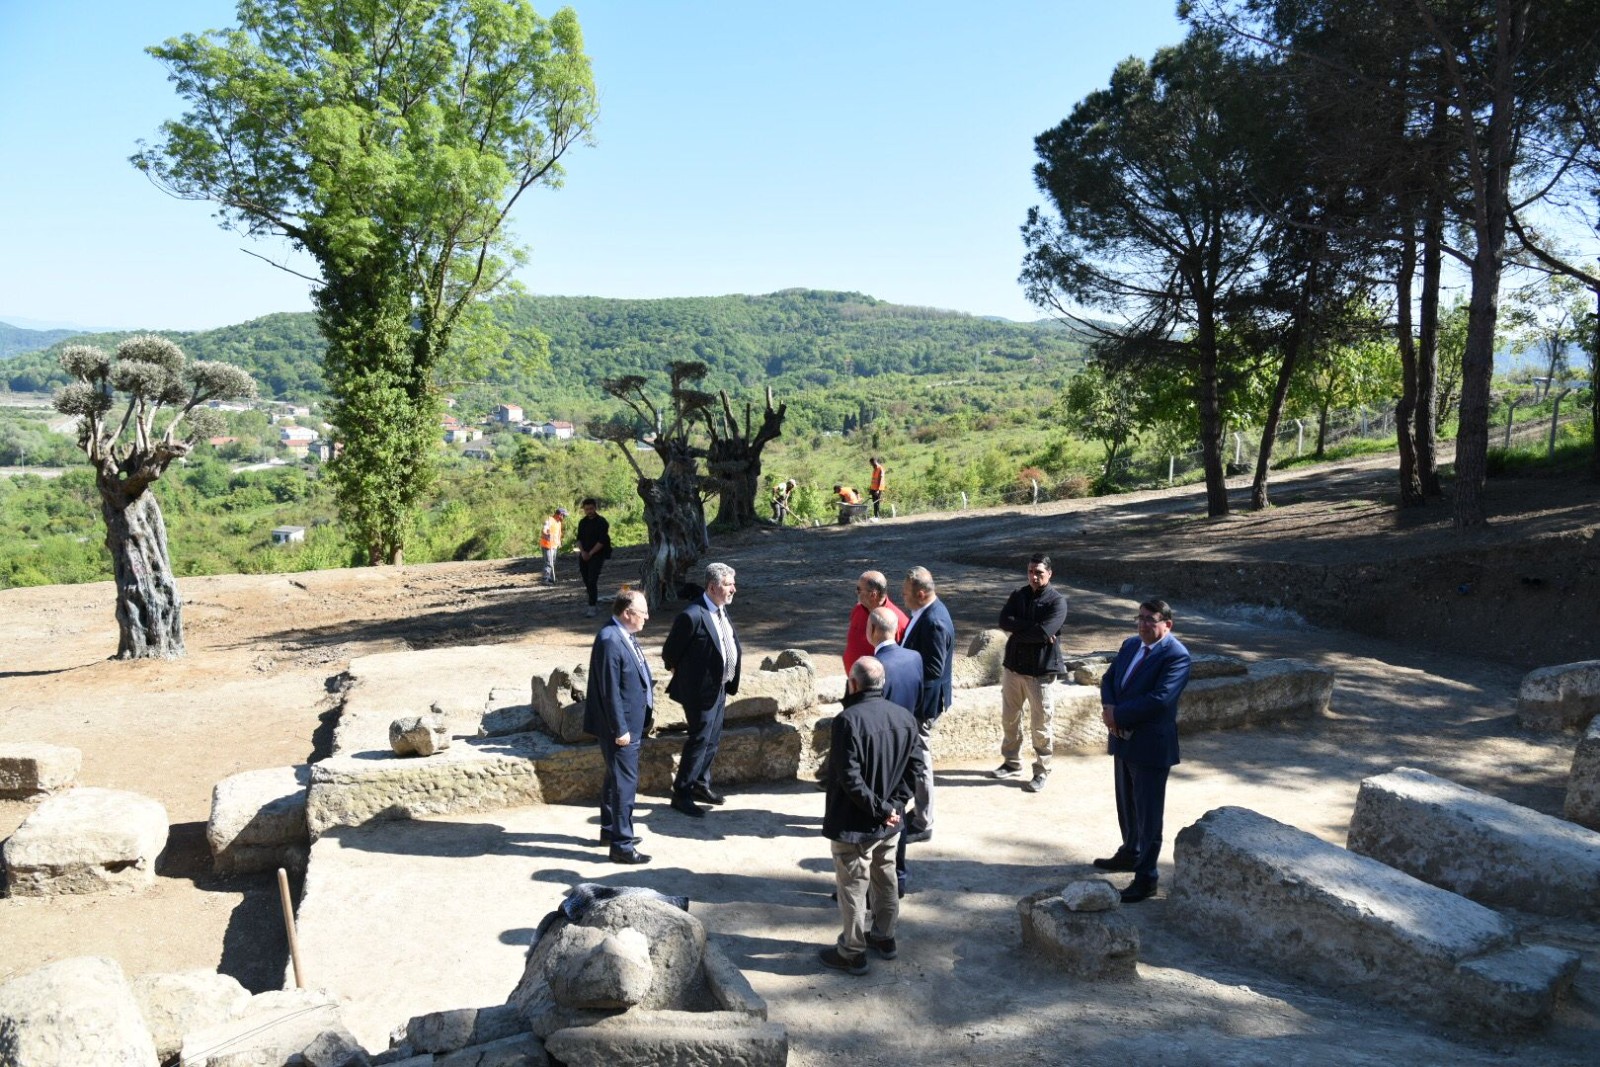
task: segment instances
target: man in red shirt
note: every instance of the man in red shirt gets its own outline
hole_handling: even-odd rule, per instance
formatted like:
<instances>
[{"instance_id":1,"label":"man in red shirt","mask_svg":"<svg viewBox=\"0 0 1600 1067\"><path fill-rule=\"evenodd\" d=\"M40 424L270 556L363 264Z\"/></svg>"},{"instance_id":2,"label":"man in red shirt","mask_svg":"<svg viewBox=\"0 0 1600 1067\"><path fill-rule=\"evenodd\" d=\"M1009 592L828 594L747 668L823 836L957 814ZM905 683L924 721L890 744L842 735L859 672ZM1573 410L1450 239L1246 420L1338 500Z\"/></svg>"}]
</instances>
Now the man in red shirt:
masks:
<instances>
[{"instance_id":1,"label":"man in red shirt","mask_svg":"<svg viewBox=\"0 0 1600 1067\"><path fill-rule=\"evenodd\" d=\"M867 624L869 613L879 607L887 607L895 613L897 623L894 638L897 643L904 635L909 617L890 600L887 581L882 572L870 570L861 574L856 583L857 603L851 614L843 658L847 674L857 658L873 653L874 647L867 634Z\"/></svg>"}]
</instances>

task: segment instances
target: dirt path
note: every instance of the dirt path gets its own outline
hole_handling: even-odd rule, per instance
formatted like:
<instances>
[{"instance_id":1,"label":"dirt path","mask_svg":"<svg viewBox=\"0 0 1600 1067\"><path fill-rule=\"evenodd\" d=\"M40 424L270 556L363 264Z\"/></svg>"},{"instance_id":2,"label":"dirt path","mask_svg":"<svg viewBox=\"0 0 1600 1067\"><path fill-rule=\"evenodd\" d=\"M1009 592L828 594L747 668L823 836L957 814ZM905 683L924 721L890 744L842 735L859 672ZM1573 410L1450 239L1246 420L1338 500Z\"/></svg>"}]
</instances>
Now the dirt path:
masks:
<instances>
[{"instance_id":1,"label":"dirt path","mask_svg":"<svg viewBox=\"0 0 1600 1067\"><path fill-rule=\"evenodd\" d=\"M1187 738L1167 817L1173 831L1219 803L1246 805L1342 844L1359 777L1399 765L1416 766L1558 814L1572 740L1521 734L1511 713L1524 663L1517 656L1453 655L1421 625L1411 643L1301 624L1293 613L1241 603L1293 601L1300 589L1260 598L1251 577L1265 567L1282 584L1317 567L1418 561L1419 572L1461 550L1441 509L1399 517L1384 504L1393 475L1378 462L1279 480L1272 512L1208 521L1197 517L1196 489L883 522L875 526L751 531L719 542L715 555L739 567L737 619L751 652L808 646L830 670L860 570L931 566L963 638L989 625L1031 550L1049 550L1072 601L1072 648L1109 649L1130 630L1131 609L1154 569L1234 567L1244 596L1175 597L1182 636L1196 650L1310 658L1339 671L1332 715L1315 724ZM860 982L817 974L810 955L831 936L832 914L810 897L827 855L819 836L773 829L804 822L818 801L801 786L754 798L738 832L715 843L720 869L653 818L663 887L692 895L794 1037L794 1063L1277 1063L1502 1062L1506 1050L1554 1063L1589 1062L1600 1009L1600 933L1590 926L1528 922L1545 937L1586 950L1590 969L1546 1038L1510 1046L1455 1040L1410 1020L1286 984L1170 929L1161 901L1135 910L1144 934L1143 982L1123 989L1072 984L1017 954L1014 902L1028 890L1063 882L1109 842L1109 772L1098 758L1075 757L1039 798L980 782L978 765L940 767L951 826L917 860L918 891L907 898L905 958ZM526 560L184 580L189 656L176 662L123 664L103 659L116 645L108 584L0 591L0 739L70 744L84 751L83 783L139 791L166 804L174 832L156 889L137 898L0 902L0 977L74 954L112 955L131 972L221 968L257 990L280 983L285 952L270 880L211 876L203 833L212 783L234 771L306 761L328 726L331 682L354 655L451 644L561 645L582 651L593 633L575 581L548 591ZM1471 547L1492 555L1554 538L1593 544L1600 494L1584 485L1495 483L1489 496L1502 518ZM1504 640L1562 625L1571 591L1541 585L1498 604ZM0 837L12 831L32 807L0 801ZM1427 605L1431 587L1396 588L1393 598ZM618 553L607 576L621 580L638 551ZM551 813L583 826L586 810ZM885 1012L906 1024L881 1033Z\"/></svg>"}]
</instances>

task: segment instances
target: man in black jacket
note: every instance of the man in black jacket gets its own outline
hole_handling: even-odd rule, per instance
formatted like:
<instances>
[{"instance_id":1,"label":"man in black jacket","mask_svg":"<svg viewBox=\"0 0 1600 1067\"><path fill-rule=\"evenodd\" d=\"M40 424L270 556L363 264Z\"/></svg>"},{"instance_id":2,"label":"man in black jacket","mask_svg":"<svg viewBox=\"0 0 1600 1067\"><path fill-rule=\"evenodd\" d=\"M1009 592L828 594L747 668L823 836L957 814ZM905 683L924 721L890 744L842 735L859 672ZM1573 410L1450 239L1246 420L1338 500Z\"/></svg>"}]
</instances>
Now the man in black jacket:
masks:
<instances>
[{"instance_id":1,"label":"man in black jacket","mask_svg":"<svg viewBox=\"0 0 1600 1067\"><path fill-rule=\"evenodd\" d=\"M732 567L718 561L706 567L707 582L702 594L694 597L675 619L663 647L663 659L672 676L666 688L667 695L684 707L689 732L681 753L670 808L693 818L705 818L705 810L696 804L696 800L719 807L726 799L712 787L711 769L720 744L726 697L737 693L741 672L741 647L726 611L736 592L736 574Z\"/></svg>"},{"instance_id":2,"label":"man in black jacket","mask_svg":"<svg viewBox=\"0 0 1600 1067\"><path fill-rule=\"evenodd\" d=\"M831 842L842 931L836 944L820 952L823 965L858 975L867 973L866 948L871 945L885 960L896 957L895 926L898 914L895 866L896 845L904 817L904 806L913 794L921 760L917 722L909 710L882 698L883 667L874 657L865 656L852 665L843 711L832 722L823 833Z\"/></svg>"},{"instance_id":3,"label":"man in black jacket","mask_svg":"<svg viewBox=\"0 0 1600 1067\"><path fill-rule=\"evenodd\" d=\"M1058 638L1067 618L1067 597L1049 585L1053 573L1049 556L1038 552L1029 559L1027 584L1013 592L1001 613L999 627L1009 635L1004 652L1002 686L1003 762L990 776L998 780L1021 777L1021 714L1024 703L1031 705L1030 723L1034 753L1033 776L1023 787L1033 793L1042 790L1049 774L1053 747L1053 694L1050 687L1064 667Z\"/></svg>"}]
</instances>

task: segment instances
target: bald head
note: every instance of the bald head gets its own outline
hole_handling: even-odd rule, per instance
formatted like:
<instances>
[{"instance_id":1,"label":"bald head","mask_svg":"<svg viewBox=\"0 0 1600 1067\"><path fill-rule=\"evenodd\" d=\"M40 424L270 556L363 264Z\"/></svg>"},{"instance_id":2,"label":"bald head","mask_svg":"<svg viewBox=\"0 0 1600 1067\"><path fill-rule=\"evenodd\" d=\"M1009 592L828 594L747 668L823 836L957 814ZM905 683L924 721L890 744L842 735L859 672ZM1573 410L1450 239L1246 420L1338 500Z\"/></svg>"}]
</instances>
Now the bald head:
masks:
<instances>
[{"instance_id":1,"label":"bald head","mask_svg":"<svg viewBox=\"0 0 1600 1067\"><path fill-rule=\"evenodd\" d=\"M869 689L881 689L884 683L885 673L881 662L873 656L863 656L856 660L850 670L850 680L853 691L859 692Z\"/></svg>"},{"instance_id":2,"label":"bald head","mask_svg":"<svg viewBox=\"0 0 1600 1067\"><path fill-rule=\"evenodd\" d=\"M867 632L869 641L875 646L894 639L898 628L898 618L892 609L885 606L869 611Z\"/></svg>"},{"instance_id":3,"label":"bald head","mask_svg":"<svg viewBox=\"0 0 1600 1067\"><path fill-rule=\"evenodd\" d=\"M886 576L881 571L869 570L862 573L857 582L858 602L870 612L884 604L888 598L888 588Z\"/></svg>"}]
</instances>

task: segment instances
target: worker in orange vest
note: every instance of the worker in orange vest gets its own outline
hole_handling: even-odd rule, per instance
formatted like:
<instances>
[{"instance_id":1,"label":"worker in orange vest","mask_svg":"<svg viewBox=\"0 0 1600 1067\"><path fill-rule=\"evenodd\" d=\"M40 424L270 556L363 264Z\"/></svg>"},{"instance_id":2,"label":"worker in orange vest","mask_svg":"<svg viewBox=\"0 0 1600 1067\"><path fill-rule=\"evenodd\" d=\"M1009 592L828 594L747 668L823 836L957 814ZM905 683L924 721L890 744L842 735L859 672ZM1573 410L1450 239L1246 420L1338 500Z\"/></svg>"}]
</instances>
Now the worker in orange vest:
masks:
<instances>
[{"instance_id":1,"label":"worker in orange vest","mask_svg":"<svg viewBox=\"0 0 1600 1067\"><path fill-rule=\"evenodd\" d=\"M860 503L860 497L858 492L852 487L839 484L835 484L833 488L836 495L840 503L853 505Z\"/></svg>"},{"instance_id":2,"label":"worker in orange vest","mask_svg":"<svg viewBox=\"0 0 1600 1067\"><path fill-rule=\"evenodd\" d=\"M545 521L540 536L540 544L544 559L543 584L556 585L555 570L555 560L564 536L564 523L569 511L563 507L557 507Z\"/></svg>"},{"instance_id":3,"label":"worker in orange vest","mask_svg":"<svg viewBox=\"0 0 1600 1067\"><path fill-rule=\"evenodd\" d=\"M872 470L869 490L872 503L872 521L877 521L879 517L882 499L885 486L885 469L880 458L874 456L870 459Z\"/></svg>"}]
</instances>

